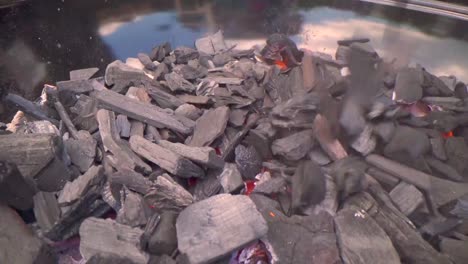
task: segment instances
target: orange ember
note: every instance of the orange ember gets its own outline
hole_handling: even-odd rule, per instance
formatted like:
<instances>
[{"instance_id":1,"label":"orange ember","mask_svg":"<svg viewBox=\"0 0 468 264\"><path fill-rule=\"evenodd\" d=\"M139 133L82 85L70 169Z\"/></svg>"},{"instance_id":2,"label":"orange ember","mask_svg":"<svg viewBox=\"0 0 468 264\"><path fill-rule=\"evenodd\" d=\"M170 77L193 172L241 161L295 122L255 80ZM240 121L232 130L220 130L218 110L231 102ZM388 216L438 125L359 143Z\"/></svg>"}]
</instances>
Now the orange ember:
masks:
<instances>
[{"instance_id":1,"label":"orange ember","mask_svg":"<svg viewBox=\"0 0 468 264\"><path fill-rule=\"evenodd\" d=\"M453 131L448 131L450 132L446 132L442 133L442 136L446 139L452 137L454 137L454 135Z\"/></svg>"},{"instance_id":2,"label":"orange ember","mask_svg":"<svg viewBox=\"0 0 468 264\"><path fill-rule=\"evenodd\" d=\"M276 65L282 70L288 69L287 68L287 66L285 62L278 60L276 60L275 62L275 66Z\"/></svg>"},{"instance_id":3,"label":"orange ember","mask_svg":"<svg viewBox=\"0 0 468 264\"><path fill-rule=\"evenodd\" d=\"M271 217L275 217L276 216L275 213L274 213L270 211L269 214Z\"/></svg>"}]
</instances>

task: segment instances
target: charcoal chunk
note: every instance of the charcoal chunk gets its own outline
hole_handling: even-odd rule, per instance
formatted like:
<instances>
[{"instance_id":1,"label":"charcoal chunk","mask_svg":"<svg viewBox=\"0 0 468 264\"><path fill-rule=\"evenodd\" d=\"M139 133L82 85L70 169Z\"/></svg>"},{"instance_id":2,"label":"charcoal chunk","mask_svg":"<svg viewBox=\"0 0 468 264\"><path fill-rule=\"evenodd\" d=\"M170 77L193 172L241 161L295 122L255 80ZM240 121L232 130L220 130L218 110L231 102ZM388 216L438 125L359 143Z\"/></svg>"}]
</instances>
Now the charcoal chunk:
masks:
<instances>
[{"instance_id":1,"label":"charcoal chunk","mask_svg":"<svg viewBox=\"0 0 468 264\"><path fill-rule=\"evenodd\" d=\"M214 140L221 136L226 128L229 117L230 109L225 106L216 108L207 111L198 119L195 127L193 136L189 144L190 146L194 146L201 147L210 145Z\"/></svg>"},{"instance_id":2,"label":"charcoal chunk","mask_svg":"<svg viewBox=\"0 0 468 264\"><path fill-rule=\"evenodd\" d=\"M246 147L242 145L238 145L235 149L235 161L240 172L244 180L250 180L254 179L257 174L261 172L262 166L262 160L260 156L253 146Z\"/></svg>"},{"instance_id":3,"label":"charcoal chunk","mask_svg":"<svg viewBox=\"0 0 468 264\"><path fill-rule=\"evenodd\" d=\"M15 164L3 161L0 161L0 201L5 203L17 209L22 210L26 210L30 209L33 205L33 197L35 193L34 184L31 180L24 178L17 168Z\"/></svg>"},{"instance_id":4,"label":"charcoal chunk","mask_svg":"<svg viewBox=\"0 0 468 264\"><path fill-rule=\"evenodd\" d=\"M106 69L105 76L105 81L108 86L113 86L112 90L119 92L123 92L127 88L131 86L144 85L151 83L151 79L141 70L136 69L127 65L120 60L116 60L108 65Z\"/></svg>"},{"instance_id":5,"label":"charcoal chunk","mask_svg":"<svg viewBox=\"0 0 468 264\"><path fill-rule=\"evenodd\" d=\"M176 58L176 64L186 64L191 60L196 59L199 57L199 53L198 51L191 48L182 46L183 47L179 47L174 50L175 60Z\"/></svg>"},{"instance_id":6,"label":"charcoal chunk","mask_svg":"<svg viewBox=\"0 0 468 264\"><path fill-rule=\"evenodd\" d=\"M152 71L156 70L156 66L147 54L143 53L138 53L137 56L140 61L145 67L148 70Z\"/></svg>"},{"instance_id":7,"label":"charcoal chunk","mask_svg":"<svg viewBox=\"0 0 468 264\"><path fill-rule=\"evenodd\" d=\"M219 181L223 188L224 193L231 193L239 190L244 186L244 182L240 173L236 165L237 164L229 163L225 163L224 167L222 171L218 177Z\"/></svg>"},{"instance_id":8,"label":"charcoal chunk","mask_svg":"<svg viewBox=\"0 0 468 264\"><path fill-rule=\"evenodd\" d=\"M302 158L309 153L314 144L312 130L304 130L304 131L296 133L284 138L278 139L273 141L271 149L274 155L279 155L289 160L298 160Z\"/></svg>"},{"instance_id":9,"label":"charcoal chunk","mask_svg":"<svg viewBox=\"0 0 468 264\"><path fill-rule=\"evenodd\" d=\"M172 254L177 247L176 220L179 214L174 212L168 211L164 211L160 216L160 220L155 230L151 236L148 241L148 250L151 254L160 255L168 255Z\"/></svg>"},{"instance_id":10,"label":"charcoal chunk","mask_svg":"<svg viewBox=\"0 0 468 264\"><path fill-rule=\"evenodd\" d=\"M257 239L262 237L267 233L268 229L265 221L249 197L240 195L234 196L227 194L220 194L196 203L188 207L180 213L176 223L178 244L178 248L181 253L185 255L189 262L193 264L212 262L229 254L234 250L240 248Z\"/></svg>"},{"instance_id":11,"label":"charcoal chunk","mask_svg":"<svg viewBox=\"0 0 468 264\"><path fill-rule=\"evenodd\" d=\"M423 76L420 70L413 68L402 68L398 73L396 79L394 95L394 100L408 103L412 103L417 101L421 99L423 95L422 82L423 84Z\"/></svg>"},{"instance_id":12,"label":"charcoal chunk","mask_svg":"<svg viewBox=\"0 0 468 264\"><path fill-rule=\"evenodd\" d=\"M325 176L321 169L318 165L311 161L303 161L298 167L292 179L292 209L295 214L308 214L308 213L312 207L320 203L325 197L326 186L325 185Z\"/></svg>"},{"instance_id":13,"label":"charcoal chunk","mask_svg":"<svg viewBox=\"0 0 468 264\"><path fill-rule=\"evenodd\" d=\"M171 72L173 73L165 74L164 77L170 90L174 92L178 91L187 92L191 92L195 91L196 87L191 83L185 79L184 78L184 77L179 74L175 72Z\"/></svg>"},{"instance_id":14,"label":"charcoal chunk","mask_svg":"<svg viewBox=\"0 0 468 264\"><path fill-rule=\"evenodd\" d=\"M69 72L70 78L70 80L74 81L75 80L87 80L89 79L95 74L99 71L99 68L87 68L85 69L73 70Z\"/></svg>"}]
</instances>

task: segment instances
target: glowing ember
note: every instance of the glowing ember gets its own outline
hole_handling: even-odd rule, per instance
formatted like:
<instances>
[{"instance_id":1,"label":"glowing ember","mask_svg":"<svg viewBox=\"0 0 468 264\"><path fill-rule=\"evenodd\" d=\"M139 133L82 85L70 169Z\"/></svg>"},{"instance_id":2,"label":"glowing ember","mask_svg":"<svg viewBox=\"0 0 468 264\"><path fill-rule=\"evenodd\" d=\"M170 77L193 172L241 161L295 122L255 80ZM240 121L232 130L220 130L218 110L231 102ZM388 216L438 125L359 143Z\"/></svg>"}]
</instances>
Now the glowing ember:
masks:
<instances>
[{"instance_id":1,"label":"glowing ember","mask_svg":"<svg viewBox=\"0 0 468 264\"><path fill-rule=\"evenodd\" d=\"M453 131L448 131L450 132L446 132L442 133L442 136L446 139L452 137L454 137L454 135Z\"/></svg>"},{"instance_id":2,"label":"glowing ember","mask_svg":"<svg viewBox=\"0 0 468 264\"><path fill-rule=\"evenodd\" d=\"M285 62L278 60L276 60L275 62L275 66L276 65L282 70L286 70L287 68L287 66Z\"/></svg>"},{"instance_id":3,"label":"glowing ember","mask_svg":"<svg viewBox=\"0 0 468 264\"><path fill-rule=\"evenodd\" d=\"M235 264L264 263L271 263L271 258L264 243L261 241L259 241L252 244L241 250L237 253L237 257L233 261L229 262Z\"/></svg>"},{"instance_id":4,"label":"glowing ember","mask_svg":"<svg viewBox=\"0 0 468 264\"><path fill-rule=\"evenodd\" d=\"M197 178L192 177L188 179L188 185L191 187L196 185L197 183Z\"/></svg>"},{"instance_id":5,"label":"glowing ember","mask_svg":"<svg viewBox=\"0 0 468 264\"><path fill-rule=\"evenodd\" d=\"M275 217L276 216L275 213L271 212L269 212L269 214L271 217Z\"/></svg>"},{"instance_id":6,"label":"glowing ember","mask_svg":"<svg viewBox=\"0 0 468 264\"><path fill-rule=\"evenodd\" d=\"M251 180L247 181L244 182L245 188L245 193L243 194L247 195L250 195L253 191L255 187L256 183L255 181Z\"/></svg>"},{"instance_id":7,"label":"glowing ember","mask_svg":"<svg viewBox=\"0 0 468 264\"><path fill-rule=\"evenodd\" d=\"M216 146L215 151L218 156L221 156L222 155L221 150L218 146L217 148Z\"/></svg>"}]
</instances>

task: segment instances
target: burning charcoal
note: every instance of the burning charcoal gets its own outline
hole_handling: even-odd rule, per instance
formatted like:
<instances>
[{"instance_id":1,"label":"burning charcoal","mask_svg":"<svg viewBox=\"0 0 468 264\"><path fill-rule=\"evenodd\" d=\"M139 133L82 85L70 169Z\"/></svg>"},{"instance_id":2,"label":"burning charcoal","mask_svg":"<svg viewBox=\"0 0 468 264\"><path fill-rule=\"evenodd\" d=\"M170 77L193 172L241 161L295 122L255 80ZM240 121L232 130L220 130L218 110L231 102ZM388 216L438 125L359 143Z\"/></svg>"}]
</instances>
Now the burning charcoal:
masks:
<instances>
[{"instance_id":1,"label":"burning charcoal","mask_svg":"<svg viewBox=\"0 0 468 264\"><path fill-rule=\"evenodd\" d=\"M424 197L422 193L418 189L412 185L404 182L400 182L389 194L395 204L400 210L404 215L408 216L416 210L420 205L424 203Z\"/></svg>"},{"instance_id":2,"label":"burning charcoal","mask_svg":"<svg viewBox=\"0 0 468 264\"><path fill-rule=\"evenodd\" d=\"M163 174L157 178L154 184L154 190L150 191L144 198L149 205L157 211L161 212L167 210L178 212L182 210L194 202L192 195L181 186L174 181L169 175Z\"/></svg>"},{"instance_id":3,"label":"burning charcoal","mask_svg":"<svg viewBox=\"0 0 468 264\"><path fill-rule=\"evenodd\" d=\"M376 139L372 134L372 127L369 125L367 125L357 138L351 143L351 147L362 154L364 156L365 156L373 152L377 144Z\"/></svg>"},{"instance_id":4,"label":"burning charcoal","mask_svg":"<svg viewBox=\"0 0 468 264\"><path fill-rule=\"evenodd\" d=\"M241 250L238 251L238 253L234 253L234 255L237 255L237 259L239 263L271 263L270 259L271 259L270 255L267 248L265 244L260 240L255 242Z\"/></svg>"},{"instance_id":5,"label":"burning charcoal","mask_svg":"<svg viewBox=\"0 0 468 264\"><path fill-rule=\"evenodd\" d=\"M298 160L304 157L310 151L314 144L313 135L312 130L304 130L304 131L296 133L284 138L273 141L271 148L274 155L279 155L284 157L289 160Z\"/></svg>"},{"instance_id":6,"label":"burning charcoal","mask_svg":"<svg viewBox=\"0 0 468 264\"><path fill-rule=\"evenodd\" d=\"M239 127L243 125L247 116L248 112L248 110L239 109L235 109L231 111L230 112L230 116L228 121L229 123L230 124L235 127Z\"/></svg>"},{"instance_id":7,"label":"burning charcoal","mask_svg":"<svg viewBox=\"0 0 468 264\"><path fill-rule=\"evenodd\" d=\"M407 103L412 103L417 101L421 99L423 95L423 91L422 87L423 77L420 71L416 69L412 68L402 68L398 73L396 79L394 95L394 101L401 101Z\"/></svg>"},{"instance_id":8,"label":"burning charcoal","mask_svg":"<svg viewBox=\"0 0 468 264\"><path fill-rule=\"evenodd\" d=\"M341 209L334 219L335 221L339 246L345 263L401 263L400 258L389 237L375 221L364 212L353 209Z\"/></svg>"},{"instance_id":9,"label":"burning charcoal","mask_svg":"<svg viewBox=\"0 0 468 264\"><path fill-rule=\"evenodd\" d=\"M69 72L70 78L70 80L74 81L79 80L88 80L95 74L99 71L99 68L87 68L85 69L73 70Z\"/></svg>"},{"instance_id":10,"label":"burning charcoal","mask_svg":"<svg viewBox=\"0 0 468 264\"><path fill-rule=\"evenodd\" d=\"M94 185L100 185L104 179L104 170L102 166L93 166L84 174L72 182L67 182L62 191L58 199L59 204L64 205L68 205L74 202L80 198L86 191Z\"/></svg>"},{"instance_id":11,"label":"burning charcoal","mask_svg":"<svg viewBox=\"0 0 468 264\"><path fill-rule=\"evenodd\" d=\"M370 174L369 175L380 183L384 189L389 191L393 189L400 182L399 179L383 171L373 167L369 167L366 174Z\"/></svg>"},{"instance_id":12,"label":"burning charcoal","mask_svg":"<svg viewBox=\"0 0 468 264\"><path fill-rule=\"evenodd\" d=\"M286 263L292 259L298 264L303 264L310 263L312 259L318 263L341 263L341 261L333 226L333 219L329 214L324 212L308 216L301 216L295 215L291 217L285 217L277 208L280 206L276 202L264 196L256 194L250 196L268 224L267 241L275 255L279 263Z\"/></svg>"},{"instance_id":13,"label":"burning charcoal","mask_svg":"<svg viewBox=\"0 0 468 264\"><path fill-rule=\"evenodd\" d=\"M196 59L199 57L199 53L198 51L191 48L182 46L183 47L177 47L173 52L175 56L176 60L176 64L187 64L187 62L191 60Z\"/></svg>"},{"instance_id":14,"label":"burning charcoal","mask_svg":"<svg viewBox=\"0 0 468 264\"><path fill-rule=\"evenodd\" d=\"M444 161L447 160L447 155L445 149L444 139L440 136L439 136L435 138L431 138L430 141L432 148L432 154L437 158Z\"/></svg>"},{"instance_id":15,"label":"burning charcoal","mask_svg":"<svg viewBox=\"0 0 468 264\"><path fill-rule=\"evenodd\" d=\"M174 92L176 91L191 92L195 91L196 87L191 83L186 80L180 75L174 72L165 75L165 79L167 82L168 87Z\"/></svg>"},{"instance_id":16,"label":"burning charcoal","mask_svg":"<svg viewBox=\"0 0 468 264\"><path fill-rule=\"evenodd\" d=\"M144 204L143 197L136 193L129 191L126 187L121 190L122 195L121 200L122 205L120 210L117 213L116 221L121 224L124 224L133 227L144 226L147 222L147 218L145 212L146 204Z\"/></svg>"},{"instance_id":17,"label":"burning charcoal","mask_svg":"<svg viewBox=\"0 0 468 264\"><path fill-rule=\"evenodd\" d=\"M146 84L151 83L151 79L141 70L136 69L125 64L121 60L116 60L108 65L106 69L105 76L105 81L107 85L113 86L112 90L116 92L123 92L127 88L131 86L135 86L141 84L145 85Z\"/></svg>"},{"instance_id":18,"label":"burning charcoal","mask_svg":"<svg viewBox=\"0 0 468 264\"><path fill-rule=\"evenodd\" d=\"M338 45L343 46L349 46L354 43L365 43L370 42L370 39L368 38L349 38L351 39L347 39L339 40L337 41Z\"/></svg>"},{"instance_id":19,"label":"burning charcoal","mask_svg":"<svg viewBox=\"0 0 468 264\"><path fill-rule=\"evenodd\" d=\"M304 54L302 51L298 50L296 44L284 34L273 34L269 36L266 42L267 44L261 52L263 59L270 63L274 63L281 62L285 64L285 66L289 68L300 65L301 61Z\"/></svg>"},{"instance_id":20,"label":"burning charcoal","mask_svg":"<svg viewBox=\"0 0 468 264\"><path fill-rule=\"evenodd\" d=\"M292 179L292 209L295 214L304 214L308 215L312 207L322 202L325 197L325 177L321 169L318 165L311 161L303 161L298 167Z\"/></svg>"},{"instance_id":21,"label":"burning charcoal","mask_svg":"<svg viewBox=\"0 0 468 264\"><path fill-rule=\"evenodd\" d=\"M164 58L166 56L172 51L171 46L169 42L166 42L162 44L153 48L150 54L150 56L151 60L155 60L159 62L161 62Z\"/></svg>"},{"instance_id":22,"label":"burning charcoal","mask_svg":"<svg viewBox=\"0 0 468 264\"><path fill-rule=\"evenodd\" d=\"M229 117L230 112L228 107L222 106L224 107L220 107L206 111L197 121L192 139L189 144L190 146L199 147L207 146L211 144L215 139L222 135L226 127Z\"/></svg>"},{"instance_id":23,"label":"burning charcoal","mask_svg":"<svg viewBox=\"0 0 468 264\"><path fill-rule=\"evenodd\" d=\"M0 201L5 203L17 209L22 210L27 210L33 207L33 197L35 193L34 184L31 179L24 178L17 168L15 164L3 161L0 161Z\"/></svg>"},{"instance_id":24,"label":"burning charcoal","mask_svg":"<svg viewBox=\"0 0 468 264\"><path fill-rule=\"evenodd\" d=\"M366 162L395 176L419 188L428 192L432 197L435 206L439 207L464 195L468 193L468 184L457 183L450 181L441 179L411 168L378 155L372 154L366 157Z\"/></svg>"},{"instance_id":25,"label":"burning charcoal","mask_svg":"<svg viewBox=\"0 0 468 264\"><path fill-rule=\"evenodd\" d=\"M82 224L79 231L81 240L80 243L80 251L84 258L85 259L89 259L95 255L100 254L111 254L130 259L132 263L139 263L144 264L148 263L149 255L136 246L139 244L139 239L143 232L137 228L132 228L128 226L119 224L112 220L108 219L105 220L91 217L85 220Z\"/></svg>"},{"instance_id":26,"label":"burning charcoal","mask_svg":"<svg viewBox=\"0 0 468 264\"><path fill-rule=\"evenodd\" d=\"M277 193L284 191L284 190L286 186L286 182L284 178L280 177L275 177L277 178L271 178L261 183L256 184L255 188L252 193L268 194L266 195Z\"/></svg>"},{"instance_id":27,"label":"burning charcoal","mask_svg":"<svg viewBox=\"0 0 468 264\"><path fill-rule=\"evenodd\" d=\"M178 244L178 249L190 263L208 263L227 255L234 250L242 247L255 240L264 236L267 232L268 228L264 219L256 209L254 204L249 197L240 195L234 196L227 194L220 194L194 204L188 207L180 213L176 223ZM213 244L220 245L213 248Z\"/></svg>"},{"instance_id":28,"label":"burning charcoal","mask_svg":"<svg viewBox=\"0 0 468 264\"><path fill-rule=\"evenodd\" d=\"M137 170L147 174L151 172L151 167L145 163L134 153L131 150L126 144L117 137L117 131L115 123L115 117L114 113L103 109L97 111L96 118L99 124L99 130L105 150L111 152L113 155L113 159L115 159L115 165L119 168L129 168Z\"/></svg>"},{"instance_id":29,"label":"burning charcoal","mask_svg":"<svg viewBox=\"0 0 468 264\"><path fill-rule=\"evenodd\" d=\"M244 180L250 180L254 179L257 174L261 172L262 166L262 160L260 156L253 146L246 147L242 145L238 145L235 149L235 161L240 172Z\"/></svg>"},{"instance_id":30,"label":"burning charcoal","mask_svg":"<svg viewBox=\"0 0 468 264\"><path fill-rule=\"evenodd\" d=\"M468 147L463 138L459 137L450 137L446 139L445 145L445 149L447 153L448 159L448 164L455 168L459 173L463 174L467 168L468 164Z\"/></svg>"},{"instance_id":31,"label":"burning charcoal","mask_svg":"<svg viewBox=\"0 0 468 264\"><path fill-rule=\"evenodd\" d=\"M190 134L194 125L195 125L193 121L184 117L174 115L156 106L134 100L109 90L108 90L101 86L96 86L92 96L99 101L103 108L111 110L129 117L159 128L165 127L184 134Z\"/></svg>"},{"instance_id":32,"label":"burning charcoal","mask_svg":"<svg viewBox=\"0 0 468 264\"><path fill-rule=\"evenodd\" d=\"M184 116L192 120L196 121L202 114L202 110L198 108L191 104L186 104L188 103L181 105L175 110L175 114Z\"/></svg>"},{"instance_id":33,"label":"burning charcoal","mask_svg":"<svg viewBox=\"0 0 468 264\"><path fill-rule=\"evenodd\" d=\"M57 191L61 190L70 177L69 173L62 159L63 146L60 138L53 134L30 134L28 135L14 134L8 135L0 135L0 160L7 162L15 163L19 171L23 177L33 180L37 186L41 191Z\"/></svg>"},{"instance_id":34,"label":"burning charcoal","mask_svg":"<svg viewBox=\"0 0 468 264\"><path fill-rule=\"evenodd\" d=\"M448 238L443 237L440 242L439 246L442 253L450 257L454 262L456 264L468 263L468 251L467 253L466 249L468 246L468 242L454 239Z\"/></svg>"},{"instance_id":35,"label":"burning charcoal","mask_svg":"<svg viewBox=\"0 0 468 264\"><path fill-rule=\"evenodd\" d=\"M156 66L147 54L143 53L138 53L137 56L140 62L144 65L146 69L152 71L156 70Z\"/></svg>"},{"instance_id":36,"label":"burning charcoal","mask_svg":"<svg viewBox=\"0 0 468 264\"><path fill-rule=\"evenodd\" d=\"M309 152L309 158L316 163L321 166L327 165L331 163L332 162L326 154L321 150L322 149L318 147L313 149Z\"/></svg>"},{"instance_id":37,"label":"burning charcoal","mask_svg":"<svg viewBox=\"0 0 468 264\"><path fill-rule=\"evenodd\" d=\"M140 136L132 136L130 139L130 146L134 152L157 165L171 173L178 176L187 178L192 177L204 177L204 172L201 168L194 164L192 162L173 152L156 144L154 144Z\"/></svg>"},{"instance_id":38,"label":"burning charcoal","mask_svg":"<svg viewBox=\"0 0 468 264\"><path fill-rule=\"evenodd\" d=\"M455 181L463 181L463 176L458 173L456 169L455 169L451 166L437 159L435 159L431 157L426 157L425 159L429 166L433 169L441 174L446 178Z\"/></svg>"},{"instance_id":39,"label":"burning charcoal","mask_svg":"<svg viewBox=\"0 0 468 264\"><path fill-rule=\"evenodd\" d=\"M160 220L156 228L152 234L148 241L148 252L155 255L165 255L163 254L171 255L177 248L176 220L179 213L168 211L164 211L160 216Z\"/></svg>"},{"instance_id":40,"label":"burning charcoal","mask_svg":"<svg viewBox=\"0 0 468 264\"><path fill-rule=\"evenodd\" d=\"M203 38L200 38L195 41L195 45L198 51L201 52L211 55L224 51L226 51L228 48L224 40L223 32L221 31L217 31L216 33Z\"/></svg>"},{"instance_id":41,"label":"burning charcoal","mask_svg":"<svg viewBox=\"0 0 468 264\"><path fill-rule=\"evenodd\" d=\"M179 143L173 143L168 141L162 140L158 140L157 144L196 163L203 165L210 168L223 168L225 162L216 154L214 149L210 147L192 147Z\"/></svg>"},{"instance_id":42,"label":"burning charcoal","mask_svg":"<svg viewBox=\"0 0 468 264\"><path fill-rule=\"evenodd\" d=\"M430 142L428 137L425 133L413 128L406 126L397 126L394 134L392 138L389 143L385 146L384 150L385 156L390 157L395 157L402 154L407 154L413 159L421 156L428 152L430 148Z\"/></svg>"},{"instance_id":43,"label":"burning charcoal","mask_svg":"<svg viewBox=\"0 0 468 264\"><path fill-rule=\"evenodd\" d=\"M339 199L342 200L351 195L359 192L367 188L367 182L365 178L365 172L367 168L367 164L358 158L356 157L348 157L343 159L339 160L332 164L332 169L330 173L334 178L336 183L336 187L338 192Z\"/></svg>"},{"instance_id":44,"label":"burning charcoal","mask_svg":"<svg viewBox=\"0 0 468 264\"><path fill-rule=\"evenodd\" d=\"M127 116L123 115L117 115L116 121L116 125L117 131L120 135L120 136L124 138L128 138L130 137L130 133L131 125L129 121L128 120Z\"/></svg>"},{"instance_id":45,"label":"burning charcoal","mask_svg":"<svg viewBox=\"0 0 468 264\"><path fill-rule=\"evenodd\" d=\"M244 182L240 173L236 165L232 163L225 163L224 167L221 173L218 177L219 181L223 188L224 193L231 193L235 192L239 190L244 186Z\"/></svg>"},{"instance_id":46,"label":"burning charcoal","mask_svg":"<svg viewBox=\"0 0 468 264\"><path fill-rule=\"evenodd\" d=\"M93 163L95 158L96 150L96 145L97 143L88 131L82 130L77 133L78 138L76 139L71 138L65 141L64 144L67 152L70 157L72 163L77 166L82 173L87 171Z\"/></svg>"},{"instance_id":47,"label":"burning charcoal","mask_svg":"<svg viewBox=\"0 0 468 264\"><path fill-rule=\"evenodd\" d=\"M0 241L0 258L3 263L58 263L55 255L49 247L40 239L34 235L30 228L26 225L18 214L12 209L5 205L0 204L0 213L2 216L0 219L0 233L2 234L2 238Z\"/></svg>"},{"instance_id":48,"label":"burning charcoal","mask_svg":"<svg viewBox=\"0 0 468 264\"><path fill-rule=\"evenodd\" d=\"M345 208L354 208L365 212L374 219L390 238L401 259L404 259L409 262L416 262L436 264L442 263L447 264L452 262L445 256L436 251L429 243L425 241L417 231L409 224L410 222L405 216L394 211L388 205L381 201L375 200L369 193L360 193L349 199L345 205Z\"/></svg>"}]
</instances>

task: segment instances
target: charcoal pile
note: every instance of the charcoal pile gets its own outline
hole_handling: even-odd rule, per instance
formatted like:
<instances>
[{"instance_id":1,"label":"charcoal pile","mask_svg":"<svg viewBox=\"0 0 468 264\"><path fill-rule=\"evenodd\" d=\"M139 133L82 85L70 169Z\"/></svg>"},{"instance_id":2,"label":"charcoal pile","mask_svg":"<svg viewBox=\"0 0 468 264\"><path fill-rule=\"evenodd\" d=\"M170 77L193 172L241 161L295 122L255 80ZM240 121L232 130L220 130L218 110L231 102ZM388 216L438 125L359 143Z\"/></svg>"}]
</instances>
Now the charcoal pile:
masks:
<instances>
[{"instance_id":1,"label":"charcoal pile","mask_svg":"<svg viewBox=\"0 0 468 264\"><path fill-rule=\"evenodd\" d=\"M34 103L11 93L2 100L19 111L0 133L0 194L2 215L0 228L7 239L1 241L0 259L15 264L14 256L24 255L24 263L210 263L468 263L468 121L467 86L452 76L435 76L419 65L401 67L394 61L381 58L366 39L339 40L335 57L308 50L301 50L285 35L273 34L263 46L241 51L226 44L221 32L196 40L194 47L171 47L169 43L158 45L147 54L110 63L102 77L95 77L98 68L82 69L70 72L70 79L45 86L41 97ZM27 225L17 212L33 211L34 217Z\"/></svg>"}]
</instances>

